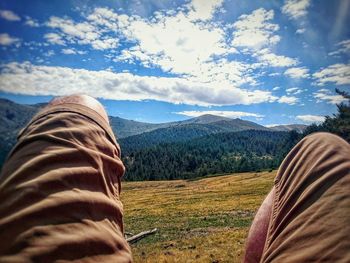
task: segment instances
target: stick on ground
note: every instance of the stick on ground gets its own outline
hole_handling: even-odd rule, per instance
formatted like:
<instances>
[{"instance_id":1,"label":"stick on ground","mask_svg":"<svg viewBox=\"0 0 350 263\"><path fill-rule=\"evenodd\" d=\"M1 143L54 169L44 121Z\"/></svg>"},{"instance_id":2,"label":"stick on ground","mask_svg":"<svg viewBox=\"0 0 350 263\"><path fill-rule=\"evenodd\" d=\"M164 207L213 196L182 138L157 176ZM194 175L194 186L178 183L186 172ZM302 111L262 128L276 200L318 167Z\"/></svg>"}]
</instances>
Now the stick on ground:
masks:
<instances>
[{"instance_id":1,"label":"stick on ground","mask_svg":"<svg viewBox=\"0 0 350 263\"><path fill-rule=\"evenodd\" d=\"M126 239L128 243L134 243L145 237L158 231L157 227L156 229L155 227L154 229L146 231L140 232L140 233Z\"/></svg>"}]
</instances>

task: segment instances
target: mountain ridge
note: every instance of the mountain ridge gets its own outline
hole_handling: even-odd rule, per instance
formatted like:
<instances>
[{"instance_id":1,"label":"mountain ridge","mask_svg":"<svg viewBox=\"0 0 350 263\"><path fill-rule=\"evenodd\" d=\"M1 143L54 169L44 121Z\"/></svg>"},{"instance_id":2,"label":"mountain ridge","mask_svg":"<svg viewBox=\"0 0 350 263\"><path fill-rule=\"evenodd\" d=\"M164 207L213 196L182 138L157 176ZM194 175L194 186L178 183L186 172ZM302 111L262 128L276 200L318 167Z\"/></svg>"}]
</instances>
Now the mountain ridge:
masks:
<instances>
[{"instance_id":1,"label":"mountain ridge","mask_svg":"<svg viewBox=\"0 0 350 263\"><path fill-rule=\"evenodd\" d=\"M302 124L287 124L283 125L278 125L270 127L267 127L271 130L276 131L290 131L294 130L300 133L301 133L309 126Z\"/></svg>"},{"instance_id":2,"label":"mountain ridge","mask_svg":"<svg viewBox=\"0 0 350 263\"><path fill-rule=\"evenodd\" d=\"M220 172L235 171L242 171L250 167L256 169L264 169L275 167L280 159L280 151L276 149L272 152L274 157L269 157L271 147L283 148L284 142L276 144L276 140L288 141L287 132L277 132L256 123L239 119L233 119L208 114L181 121L155 124L133 121L114 116L109 116L112 129L116 135L121 146L123 160L130 169L128 175L130 180L141 179L169 178L159 174L172 172L170 178L174 179L186 176L194 176ZM0 127L0 167L16 141L17 134L45 104L24 105L0 98L0 119L2 123ZM206 158L207 153L211 153L211 159ZM186 169L180 170L180 165L185 165ZM180 171L174 173L169 167ZM216 156L216 152L221 152L220 156ZM254 148L255 153L251 155ZM174 156L173 151L177 151Z\"/></svg>"},{"instance_id":3,"label":"mountain ridge","mask_svg":"<svg viewBox=\"0 0 350 263\"><path fill-rule=\"evenodd\" d=\"M302 132L307 126L302 124L282 125L271 127L266 127L251 121L243 120L238 118L234 119L210 114L205 114L200 116L181 121L161 123L149 123L126 119L116 116L109 116L111 126L118 138L124 138L156 130L178 126L185 126L190 124L207 125L223 132L239 131L252 129L259 130L286 131L295 130ZM0 98L0 119L2 123L0 130L9 129L18 129L23 127L32 117L38 110L46 105L45 103L31 104L30 105L17 103L7 99Z\"/></svg>"}]
</instances>

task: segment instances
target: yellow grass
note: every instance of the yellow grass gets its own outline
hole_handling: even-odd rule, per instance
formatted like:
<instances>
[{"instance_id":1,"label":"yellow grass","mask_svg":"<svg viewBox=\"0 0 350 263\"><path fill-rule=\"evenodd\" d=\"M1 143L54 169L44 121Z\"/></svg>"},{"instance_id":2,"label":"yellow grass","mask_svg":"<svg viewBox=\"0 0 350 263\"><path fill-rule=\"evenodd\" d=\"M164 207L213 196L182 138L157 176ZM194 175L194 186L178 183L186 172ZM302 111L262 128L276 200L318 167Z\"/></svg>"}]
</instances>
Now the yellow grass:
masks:
<instances>
[{"instance_id":1,"label":"yellow grass","mask_svg":"<svg viewBox=\"0 0 350 263\"><path fill-rule=\"evenodd\" d=\"M146 237L137 243L131 245L135 262L240 262L243 252L245 239L251 222L256 211L272 186L274 177L276 172L264 172L260 173L245 173L206 178L193 181L180 180L172 181L137 182L124 182L122 186L122 200L124 204L124 216L125 230L134 234L146 230L158 228L158 232L154 235Z\"/></svg>"}]
</instances>

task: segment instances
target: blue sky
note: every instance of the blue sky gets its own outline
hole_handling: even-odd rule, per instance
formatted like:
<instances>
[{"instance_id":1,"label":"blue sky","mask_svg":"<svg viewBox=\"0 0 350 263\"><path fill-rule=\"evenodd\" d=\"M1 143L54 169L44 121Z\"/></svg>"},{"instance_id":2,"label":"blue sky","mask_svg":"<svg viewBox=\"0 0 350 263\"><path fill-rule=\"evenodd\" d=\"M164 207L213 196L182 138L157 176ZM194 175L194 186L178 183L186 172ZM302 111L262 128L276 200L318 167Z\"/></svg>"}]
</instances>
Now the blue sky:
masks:
<instances>
[{"instance_id":1,"label":"blue sky","mask_svg":"<svg viewBox=\"0 0 350 263\"><path fill-rule=\"evenodd\" d=\"M253 121L264 125L319 122L336 111L336 104L342 102L343 98L335 93L335 87L349 92L350 80L350 27L350 0L334 1L292 0L280 1L206 0L172 1L119 1L115 0L93 1L73 0L67 1L5 0L0 2L0 97L28 104L48 101L54 96L83 93L97 97L105 106L110 115L146 122L163 122L180 120L208 113Z\"/></svg>"}]
</instances>

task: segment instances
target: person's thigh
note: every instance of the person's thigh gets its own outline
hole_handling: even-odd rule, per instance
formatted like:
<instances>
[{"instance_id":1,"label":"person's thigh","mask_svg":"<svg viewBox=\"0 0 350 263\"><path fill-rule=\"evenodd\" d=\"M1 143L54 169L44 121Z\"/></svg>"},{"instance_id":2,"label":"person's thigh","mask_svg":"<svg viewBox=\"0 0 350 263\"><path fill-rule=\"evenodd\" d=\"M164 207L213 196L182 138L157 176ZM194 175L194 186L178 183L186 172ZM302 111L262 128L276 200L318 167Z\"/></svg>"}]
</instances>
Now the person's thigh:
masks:
<instances>
[{"instance_id":1,"label":"person's thigh","mask_svg":"<svg viewBox=\"0 0 350 263\"><path fill-rule=\"evenodd\" d=\"M100 104L88 96L73 96L54 100L46 108L39 112L19 135L18 141L3 167L0 179L0 198L2 202L0 210L0 262L49 262L59 260L84 260L92 259L106 261L131 262L131 251L123 236L122 205L119 198L120 188L120 179L124 172L124 167L120 158L120 149L109 125L107 115Z\"/></svg>"},{"instance_id":2,"label":"person's thigh","mask_svg":"<svg viewBox=\"0 0 350 263\"><path fill-rule=\"evenodd\" d=\"M350 229L350 145L345 141L337 136L326 133L316 133L305 138L295 146L287 156L281 165L275 180L274 193L270 213L265 213L270 219L268 230L266 234L266 240L261 260L263 262L312 262L316 261L337 262L348 262L350 258L350 241L349 237ZM249 241L254 242L254 239Z\"/></svg>"}]
</instances>

